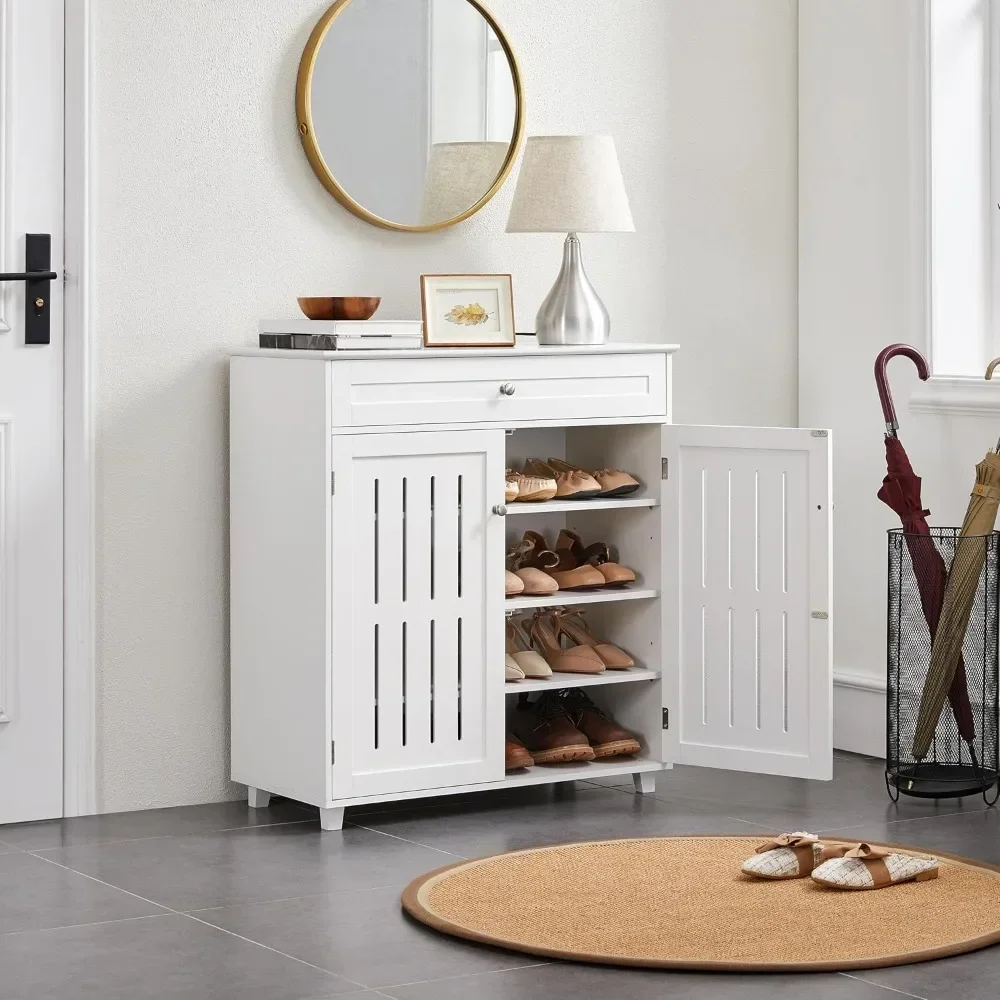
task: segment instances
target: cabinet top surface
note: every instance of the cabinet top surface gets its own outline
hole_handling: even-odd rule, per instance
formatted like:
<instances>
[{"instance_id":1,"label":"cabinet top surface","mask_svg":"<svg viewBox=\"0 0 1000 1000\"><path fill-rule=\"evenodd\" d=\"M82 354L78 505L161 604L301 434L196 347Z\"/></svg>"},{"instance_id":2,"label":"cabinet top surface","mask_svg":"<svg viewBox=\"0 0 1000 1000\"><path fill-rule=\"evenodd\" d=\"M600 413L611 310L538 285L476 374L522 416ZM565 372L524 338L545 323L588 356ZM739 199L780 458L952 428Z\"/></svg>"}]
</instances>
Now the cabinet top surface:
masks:
<instances>
[{"instance_id":1,"label":"cabinet top surface","mask_svg":"<svg viewBox=\"0 0 1000 1000\"><path fill-rule=\"evenodd\" d=\"M509 357L553 357L610 354L671 354L680 349L678 344L613 342L606 345L595 346L547 347L538 345L533 337L519 337L516 347L476 348L427 348L415 350L355 350L323 351L246 348L231 352L231 357L288 358L317 361L404 360L424 361L444 358Z\"/></svg>"}]
</instances>

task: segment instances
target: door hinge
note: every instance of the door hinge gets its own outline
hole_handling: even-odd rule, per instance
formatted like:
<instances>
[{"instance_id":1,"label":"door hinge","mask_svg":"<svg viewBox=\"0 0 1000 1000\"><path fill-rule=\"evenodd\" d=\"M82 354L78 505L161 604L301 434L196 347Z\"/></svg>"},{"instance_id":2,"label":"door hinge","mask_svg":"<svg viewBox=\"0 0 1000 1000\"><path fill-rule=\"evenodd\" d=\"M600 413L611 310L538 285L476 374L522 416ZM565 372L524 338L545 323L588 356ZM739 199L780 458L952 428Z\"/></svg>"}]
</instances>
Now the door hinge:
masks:
<instances>
[{"instance_id":1,"label":"door hinge","mask_svg":"<svg viewBox=\"0 0 1000 1000\"><path fill-rule=\"evenodd\" d=\"M662 730L669 730L669 708L662 708Z\"/></svg>"},{"instance_id":2,"label":"door hinge","mask_svg":"<svg viewBox=\"0 0 1000 1000\"><path fill-rule=\"evenodd\" d=\"M828 430L811 430L811 436L815 438L828 438Z\"/></svg>"},{"instance_id":3,"label":"door hinge","mask_svg":"<svg viewBox=\"0 0 1000 1000\"><path fill-rule=\"evenodd\" d=\"M336 489L335 474L332 470L331 475L331 495L335 495Z\"/></svg>"},{"instance_id":4,"label":"door hinge","mask_svg":"<svg viewBox=\"0 0 1000 1000\"><path fill-rule=\"evenodd\" d=\"M827 612L819 611L813 611L811 614L811 618L819 620L829 620L829 615Z\"/></svg>"},{"instance_id":5,"label":"door hinge","mask_svg":"<svg viewBox=\"0 0 1000 1000\"><path fill-rule=\"evenodd\" d=\"M331 765L335 764L335 741L331 741Z\"/></svg>"},{"instance_id":6,"label":"door hinge","mask_svg":"<svg viewBox=\"0 0 1000 1000\"><path fill-rule=\"evenodd\" d=\"M664 457L661 460L661 480L668 480L669 476L669 462L668 458Z\"/></svg>"}]
</instances>

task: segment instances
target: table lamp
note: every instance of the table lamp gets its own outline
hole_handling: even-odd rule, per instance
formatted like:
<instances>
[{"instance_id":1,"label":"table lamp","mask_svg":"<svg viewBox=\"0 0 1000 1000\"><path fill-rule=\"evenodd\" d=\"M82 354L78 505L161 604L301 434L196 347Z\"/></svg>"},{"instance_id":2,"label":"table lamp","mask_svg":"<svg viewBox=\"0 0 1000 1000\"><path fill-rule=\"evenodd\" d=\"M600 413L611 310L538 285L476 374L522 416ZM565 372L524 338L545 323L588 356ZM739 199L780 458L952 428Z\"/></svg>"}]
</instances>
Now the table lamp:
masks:
<instances>
[{"instance_id":1,"label":"table lamp","mask_svg":"<svg viewBox=\"0 0 1000 1000\"><path fill-rule=\"evenodd\" d=\"M609 313L584 271L579 233L634 232L634 225L613 139L608 136L537 136L528 138L506 232L567 232L562 266L555 284L539 309L536 324L538 343L546 345L597 345L607 343L611 326Z\"/></svg>"}]
</instances>

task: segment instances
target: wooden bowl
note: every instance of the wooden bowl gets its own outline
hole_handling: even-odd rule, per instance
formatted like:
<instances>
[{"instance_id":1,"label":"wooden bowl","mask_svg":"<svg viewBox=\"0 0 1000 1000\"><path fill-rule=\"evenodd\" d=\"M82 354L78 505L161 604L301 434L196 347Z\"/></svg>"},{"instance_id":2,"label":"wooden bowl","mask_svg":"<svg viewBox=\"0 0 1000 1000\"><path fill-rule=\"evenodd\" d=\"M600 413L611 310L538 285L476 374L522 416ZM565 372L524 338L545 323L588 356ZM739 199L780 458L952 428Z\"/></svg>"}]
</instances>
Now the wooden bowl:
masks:
<instances>
[{"instance_id":1,"label":"wooden bowl","mask_svg":"<svg viewBox=\"0 0 1000 1000\"><path fill-rule=\"evenodd\" d=\"M299 297L297 301L300 308L306 317L311 320L368 320L376 313L382 299L378 297Z\"/></svg>"}]
</instances>

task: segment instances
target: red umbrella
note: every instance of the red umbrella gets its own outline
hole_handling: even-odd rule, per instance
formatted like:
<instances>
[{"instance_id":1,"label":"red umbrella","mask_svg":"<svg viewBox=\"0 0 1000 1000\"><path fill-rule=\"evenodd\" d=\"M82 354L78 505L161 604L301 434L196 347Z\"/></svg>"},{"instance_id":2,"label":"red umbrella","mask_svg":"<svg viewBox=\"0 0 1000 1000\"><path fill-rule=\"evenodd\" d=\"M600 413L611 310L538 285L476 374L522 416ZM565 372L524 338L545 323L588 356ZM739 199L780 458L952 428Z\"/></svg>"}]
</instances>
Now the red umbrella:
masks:
<instances>
[{"instance_id":1,"label":"red umbrella","mask_svg":"<svg viewBox=\"0 0 1000 1000\"><path fill-rule=\"evenodd\" d=\"M875 361L875 378L885 420L886 432L885 441L887 473L877 497L898 514L901 521L931 639L935 636L941 612L947 578L945 563L932 538L926 519L931 512L923 508L921 497L921 478L915 475L904 447L897 437L898 423L886 375L886 363L895 356L905 356L915 363L920 378L925 381L930 377L928 365L922 354L910 345L896 344L884 349ZM975 723L968 692L964 662L960 660L948 695L960 735L970 746L975 738Z\"/></svg>"}]
</instances>

